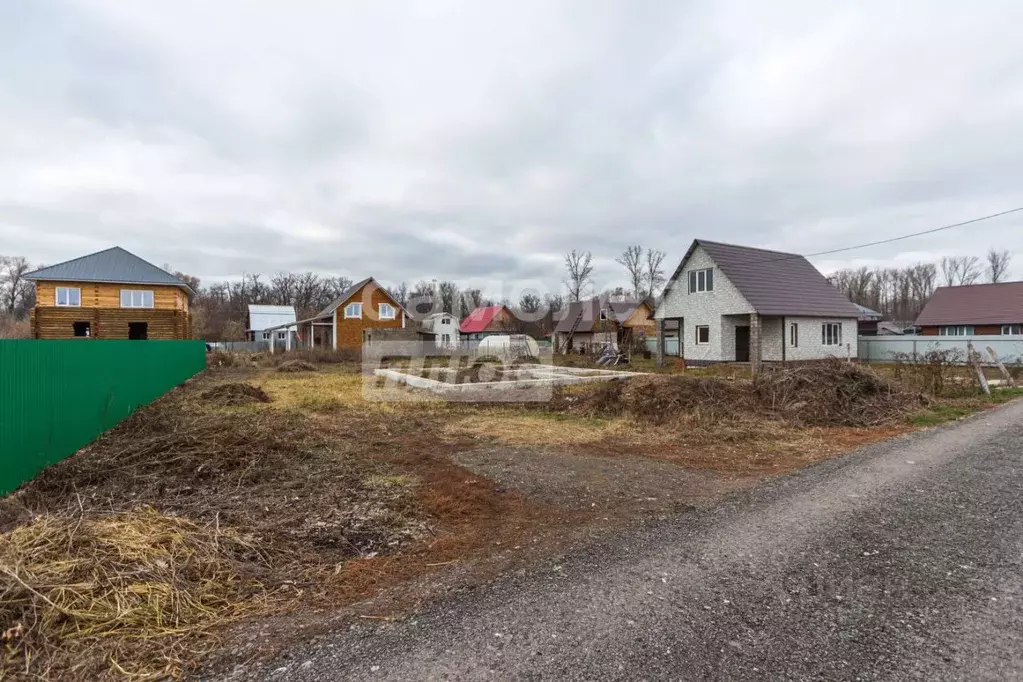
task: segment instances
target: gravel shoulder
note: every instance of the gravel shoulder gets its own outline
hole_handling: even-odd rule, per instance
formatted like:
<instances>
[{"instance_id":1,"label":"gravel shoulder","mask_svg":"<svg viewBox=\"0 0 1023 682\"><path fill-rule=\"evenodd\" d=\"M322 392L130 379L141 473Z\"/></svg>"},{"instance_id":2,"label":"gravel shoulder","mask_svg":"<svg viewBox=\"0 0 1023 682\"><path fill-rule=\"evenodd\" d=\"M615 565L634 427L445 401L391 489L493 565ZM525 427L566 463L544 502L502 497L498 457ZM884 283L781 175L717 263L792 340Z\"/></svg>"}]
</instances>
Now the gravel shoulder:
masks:
<instances>
[{"instance_id":1,"label":"gravel shoulder","mask_svg":"<svg viewBox=\"0 0 1023 682\"><path fill-rule=\"evenodd\" d=\"M618 679L651 678L1001 679L1023 675L1020 589L1023 467L1019 443L1023 434L1023 403L1018 402L945 427L870 446L749 490L732 493L720 504L638 524L572 554L503 577L479 589L456 593L397 623L355 621L264 666L237 669L227 679Z\"/></svg>"}]
</instances>

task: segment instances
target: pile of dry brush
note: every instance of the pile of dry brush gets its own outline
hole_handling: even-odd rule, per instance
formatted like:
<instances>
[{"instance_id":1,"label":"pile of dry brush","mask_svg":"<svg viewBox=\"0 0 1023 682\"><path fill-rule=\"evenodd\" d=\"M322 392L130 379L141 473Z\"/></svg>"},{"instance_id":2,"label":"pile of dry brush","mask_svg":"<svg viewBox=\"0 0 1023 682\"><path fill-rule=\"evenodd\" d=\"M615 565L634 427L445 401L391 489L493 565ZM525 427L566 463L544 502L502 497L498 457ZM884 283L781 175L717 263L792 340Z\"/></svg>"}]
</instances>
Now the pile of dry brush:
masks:
<instances>
[{"instance_id":1,"label":"pile of dry brush","mask_svg":"<svg viewBox=\"0 0 1023 682\"><path fill-rule=\"evenodd\" d=\"M671 422L683 417L689 421L719 422L757 420L778 420L802 426L837 426L870 427L897 423L922 405L923 398L865 368L838 360L765 370L751 381L733 381L716 378L654 375L607 383L571 399L562 398L561 403L568 410L589 416L629 416L635 419L659 424Z\"/></svg>"},{"instance_id":2,"label":"pile of dry brush","mask_svg":"<svg viewBox=\"0 0 1023 682\"><path fill-rule=\"evenodd\" d=\"M411 478L396 476L392 466L367 455L359 429L326 431L299 412L260 406L246 411L220 409L220 401L263 394L255 387L208 388L200 383L179 389L137 413L79 453L51 467L0 504L0 679L19 675L81 679L128 674L143 680L173 674L209 647L208 632L223 621L258 611L267 599L324 598L352 586L333 583L336 568L349 558L393 552L430 533Z\"/></svg>"}]
</instances>

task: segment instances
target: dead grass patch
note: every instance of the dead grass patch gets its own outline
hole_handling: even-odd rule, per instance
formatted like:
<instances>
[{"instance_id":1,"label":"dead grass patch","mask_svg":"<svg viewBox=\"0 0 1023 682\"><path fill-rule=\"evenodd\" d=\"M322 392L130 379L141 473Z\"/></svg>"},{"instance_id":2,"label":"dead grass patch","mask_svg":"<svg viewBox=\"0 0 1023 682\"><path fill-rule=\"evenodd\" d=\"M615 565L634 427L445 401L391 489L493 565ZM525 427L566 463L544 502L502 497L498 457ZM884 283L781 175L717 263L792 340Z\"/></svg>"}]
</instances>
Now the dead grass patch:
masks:
<instances>
[{"instance_id":1,"label":"dead grass patch","mask_svg":"<svg viewBox=\"0 0 1023 682\"><path fill-rule=\"evenodd\" d=\"M281 363L281 364L276 367L276 371L284 373L307 372L313 372L318 371L318 367L313 363L297 359L292 359Z\"/></svg>"},{"instance_id":2,"label":"dead grass patch","mask_svg":"<svg viewBox=\"0 0 1023 682\"><path fill-rule=\"evenodd\" d=\"M43 678L148 680L179 676L188 661L208 652L216 643L211 636L213 628L265 610L275 598L252 572L253 564L266 569L267 561L256 544L229 529L201 526L186 519L167 516L148 508L88 518L44 514L0 537L0 620L4 657L0 673Z\"/></svg>"}]
</instances>

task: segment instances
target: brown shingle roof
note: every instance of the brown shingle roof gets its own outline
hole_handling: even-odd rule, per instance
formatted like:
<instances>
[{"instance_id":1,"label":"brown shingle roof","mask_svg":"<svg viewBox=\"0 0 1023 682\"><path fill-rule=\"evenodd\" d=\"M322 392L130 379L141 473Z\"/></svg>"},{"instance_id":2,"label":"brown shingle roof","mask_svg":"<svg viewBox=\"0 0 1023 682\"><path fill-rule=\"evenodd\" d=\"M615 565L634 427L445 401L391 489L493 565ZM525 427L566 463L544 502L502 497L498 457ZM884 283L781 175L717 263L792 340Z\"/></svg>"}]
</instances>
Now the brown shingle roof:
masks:
<instances>
[{"instance_id":1,"label":"brown shingle roof","mask_svg":"<svg viewBox=\"0 0 1023 682\"><path fill-rule=\"evenodd\" d=\"M581 309L583 313L583 318L575 331L583 334L592 332L599 322L600 308L610 308L610 318L623 322L631 316L634 310L640 305L641 301L629 300L602 301L598 298L591 299L570 304L565 315L557 324L554 332L563 333L569 333Z\"/></svg>"},{"instance_id":2,"label":"brown shingle roof","mask_svg":"<svg viewBox=\"0 0 1023 682\"><path fill-rule=\"evenodd\" d=\"M985 284L938 288L927 303L916 320L916 326L952 325L963 324L977 325L990 324L1023 323L1023 282L1007 282L995 284Z\"/></svg>"},{"instance_id":3,"label":"brown shingle roof","mask_svg":"<svg viewBox=\"0 0 1023 682\"><path fill-rule=\"evenodd\" d=\"M759 314L820 317L854 318L859 316L859 310L805 258L801 255L702 240L695 240L673 276L673 285L685 288L688 283L678 280L685 262L698 245L704 248L719 268Z\"/></svg>"}]
</instances>

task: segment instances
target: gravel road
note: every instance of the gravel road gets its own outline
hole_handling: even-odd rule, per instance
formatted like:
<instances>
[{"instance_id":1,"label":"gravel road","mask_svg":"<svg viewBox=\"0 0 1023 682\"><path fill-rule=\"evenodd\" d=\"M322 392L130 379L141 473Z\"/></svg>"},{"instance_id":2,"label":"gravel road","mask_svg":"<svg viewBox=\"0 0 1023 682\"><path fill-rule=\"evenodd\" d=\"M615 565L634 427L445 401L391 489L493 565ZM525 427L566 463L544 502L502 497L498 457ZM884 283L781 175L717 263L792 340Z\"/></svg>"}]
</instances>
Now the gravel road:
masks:
<instances>
[{"instance_id":1,"label":"gravel road","mask_svg":"<svg viewBox=\"0 0 1023 682\"><path fill-rule=\"evenodd\" d=\"M1023 675L1023 452L1023 401L951 426L872 446L732 496L717 506L633 528L626 537L608 538L582 552L511 575L475 590L457 593L396 625L363 621L260 668L238 668L230 679L276 680L383 679L887 679L1020 679Z\"/></svg>"}]
</instances>

